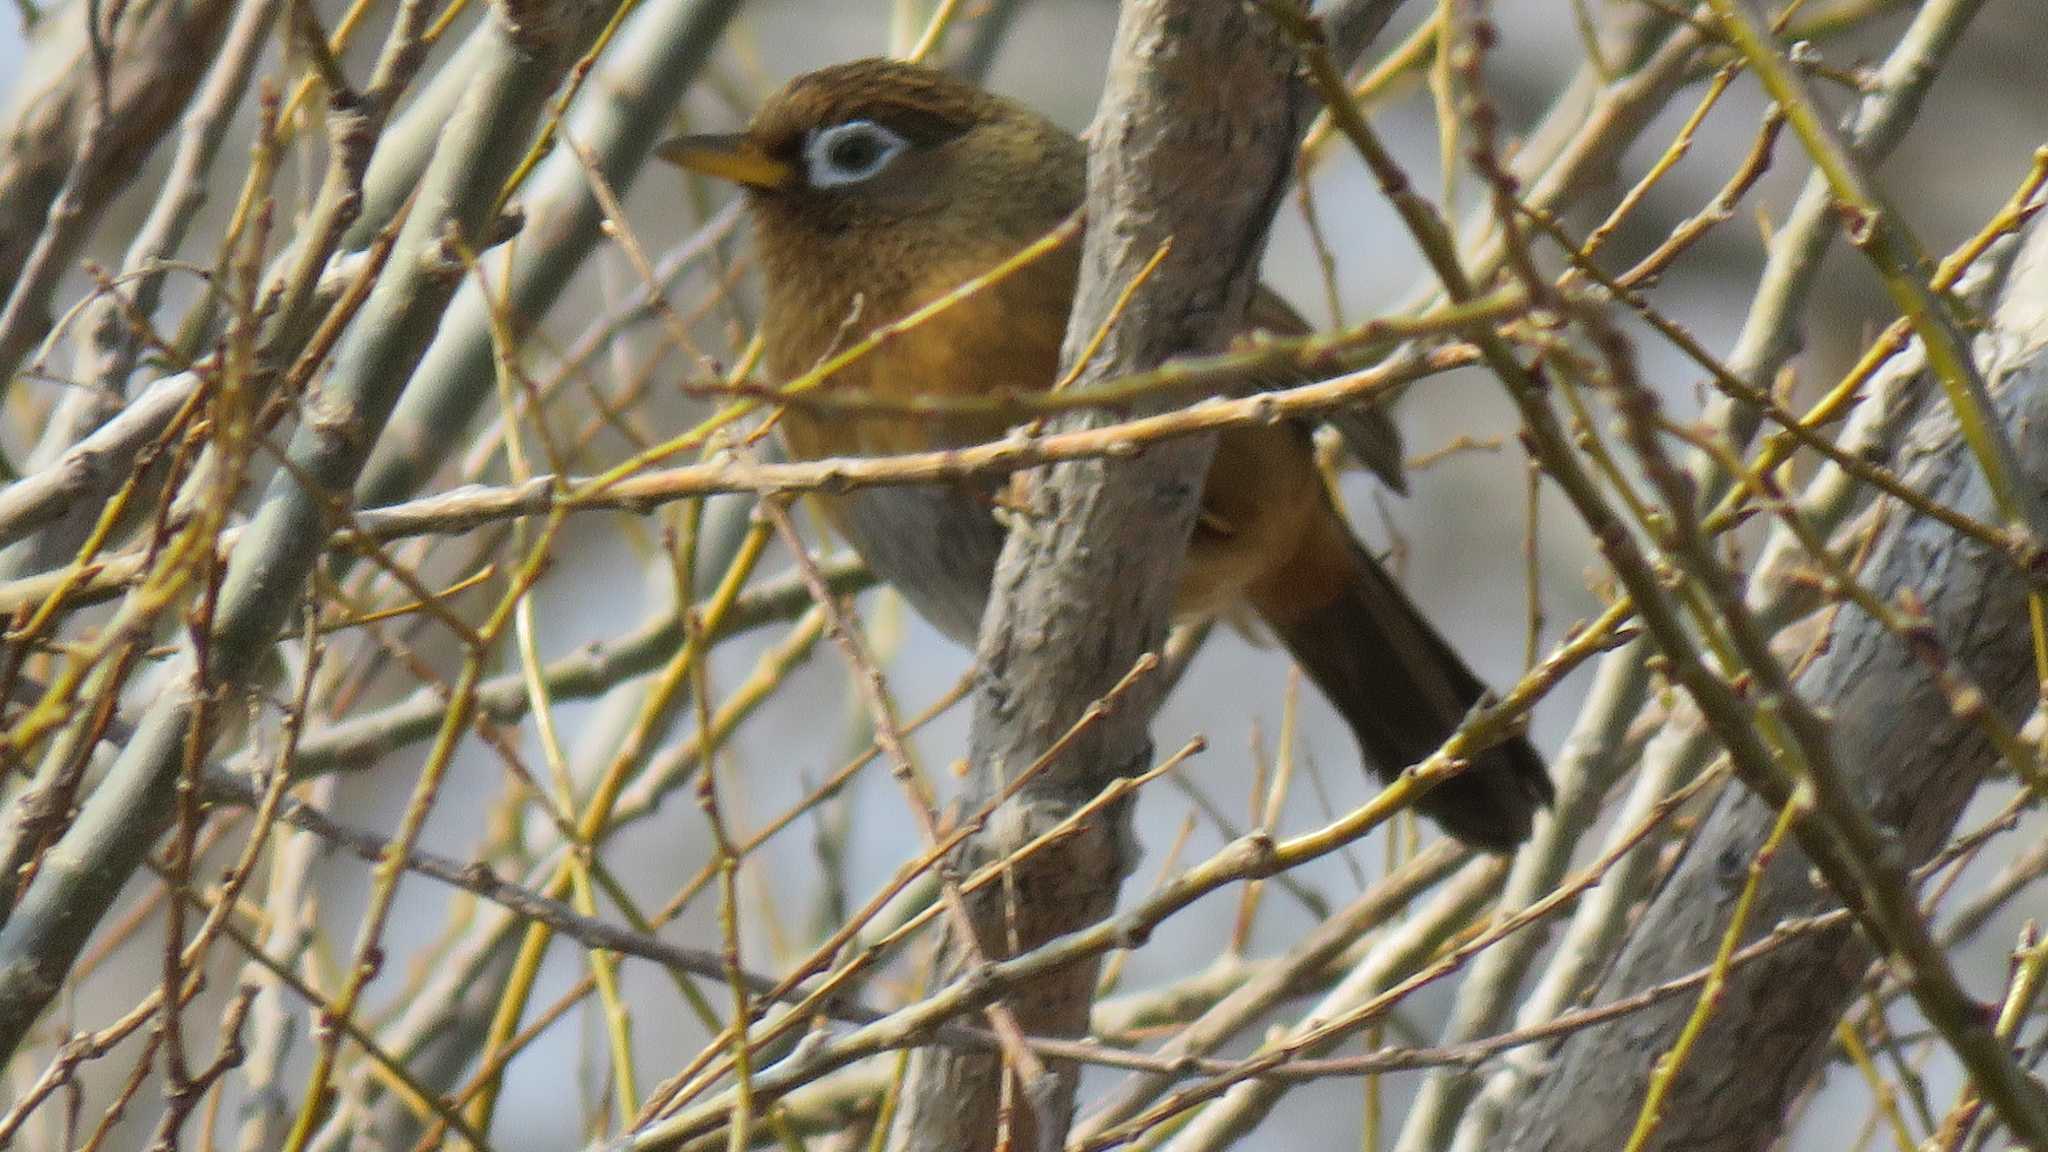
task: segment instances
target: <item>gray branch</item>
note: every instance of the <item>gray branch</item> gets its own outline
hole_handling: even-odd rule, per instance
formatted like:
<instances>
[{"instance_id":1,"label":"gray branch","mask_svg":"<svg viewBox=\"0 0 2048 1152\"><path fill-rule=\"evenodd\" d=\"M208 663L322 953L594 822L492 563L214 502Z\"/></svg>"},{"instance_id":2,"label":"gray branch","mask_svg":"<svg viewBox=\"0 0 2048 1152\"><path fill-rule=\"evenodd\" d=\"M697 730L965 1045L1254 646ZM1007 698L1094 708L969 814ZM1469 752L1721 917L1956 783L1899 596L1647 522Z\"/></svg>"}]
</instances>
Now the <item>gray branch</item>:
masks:
<instances>
[{"instance_id":1,"label":"gray branch","mask_svg":"<svg viewBox=\"0 0 2048 1152\"><path fill-rule=\"evenodd\" d=\"M586 91L564 128L571 139L597 155L604 179L623 196L659 140L668 131L671 116L741 5L740 0L668 0L649 6L625 31L602 76ZM430 476L449 450L448 429L467 427L485 400L494 396L494 342L489 303L476 279L467 280L448 309L442 325L358 484L360 504L373 507L406 498ZM527 224L519 242L519 260L508 270L506 257L484 260L486 278L510 315L538 318L550 308L602 237L603 212L572 149L558 148L536 171L522 192Z\"/></svg>"},{"instance_id":2,"label":"gray branch","mask_svg":"<svg viewBox=\"0 0 2048 1152\"><path fill-rule=\"evenodd\" d=\"M1116 301L1170 237L1172 253L1130 298L1081 378L1081 384L1216 346L1240 326L1272 216L1288 175L1303 94L1293 79L1294 56L1276 26L1249 6L1178 0L1128 0L1122 11L1105 93L1091 137L1087 233L1064 359L1070 364L1113 313ZM1012 532L998 566L978 654L981 674L971 735L974 792L986 798L1042 754L1147 651L1156 651L1165 638L1171 599L1213 441L1203 437L1155 447L1136 460L1069 462L1035 477L1028 517ZM974 909L984 955L1008 956L1109 915L1133 854L1124 810L1038 857ZM1157 685L1149 685L1081 737L1021 790L972 853L998 856L1071 812L1113 779L1145 768ZM926 1047L914 1056L890 1146L900 1150L973 1150L993 1147L1002 1111L1004 1070L998 1056ZM1098 966L1077 963L1005 1001L1033 1035L1076 1035L1086 1030ZM1054 1063L1050 1085L1024 1085L1010 1111L1014 1147L1058 1147L1072 1110L1075 1069ZM958 940L946 980L960 974Z\"/></svg>"},{"instance_id":3,"label":"gray branch","mask_svg":"<svg viewBox=\"0 0 2048 1152\"><path fill-rule=\"evenodd\" d=\"M457 243L475 243L487 230L497 192L522 155L559 79L596 32L601 5L502 1L488 19L491 49L426 173L392 261L339 352L335 368L289 450L295 469L277 476L229 561L208 661L215 684L195 683L188 651L109 773L58 845L0 933L0 1053L12 1053L60 986L85 941L175 811L172 793L201 700L211 691L240 686L258 667L321 553L329 494L348 491L426 346L457 284Z\"/></svg>"},{"instance_id":4,"label":"gray branch","mask_svg":"<svg viewBox=\"0 0 2048 1152\"><path fill-rule=\"evenodd\" d=\"M33 63L46 71L22 85L4 120L7 130L0 142L0 283L8 286L0 320L0 369L10 378L24 355L45 335L52 320L48 300L108 204L134 179L206 74L195 62L211 60L236 6L229 0L142 5L111 34L104 86L85 21L101 12L97 5L78 4L63 12L54 38L38 47Z\"/></svg>"},{"instance_id":5,"label":"gray branch","mask_svg":"<svg viewBox=\"0 0 2048 1152\"><path fill-rule=\"evenodd\" d=\"M168 275L161 263L174 257L207 194L207 183L237 105L244 96L283 0L259 0L241 7L195 101L184 118L177 149L164 189L128 248L121 270L128 284L92 301L77 324L73 375L77 386L67 390L53 411L27 463L37 471L63 458L79 440L121 412L127 396L127 382L141 355L142 336L115 295L124 294L135 316L154 316ZM102 507L99 498L70 500L61 527L38 534L34 543L0 553L0 576L15 577L58 566L84 542ZM96 493L110 493L120 479L108 475Z\"/></svg>"},{"instance_id":6,"label":"gray branch","mask_svg":"<svg viewBox=\"0 0 2048 1152\"><path fill-rule=\"evenodd\" d=\"M1832 1031L1874 955L1865 939L1846 928L1794 940L1735 973L1664 1106L1652 1148L1732 1152L1769 1146L1825 1055ZM1820 656L1799 683L1803 695L1832 715L1837 759L1910 864L1922 862L1944 841L1977 784L1998 760L1975 726L1957 717L1908 643L1853 606L1841 608ZM1927 601L1926 637L1986 693L1986 705L2017 726L2037 700L2030 638L2024 627L2027 585L2011 562L1933 522L1895 511L1863 571L1870 588L1888 601L1912 592ZM1671 1047L1694 1004L1682 997L1567 1040L1505 1134L1513 1151L1617 1148L1628 1141L1657 1056ZM1710 963L1748 868L1777 815L1746 790L1730 790L1712 813L1694 846L1643 916L1600 996L1608 1000ZM1987 376L2003 377L1997 400L2031 484L2048 492L2048 439L2038 432L2048 418L2048 329L2039 300L2048 294L2048 228L2034 227L1983 360ZM1995 516L1980 473L1944 406L1923 415L1902 458L1916 461L1907 477L1936 501L1975 517ZM1825 911L1836 903L1797 851L1786 850L1764 876L1751 922L1754 937L1784 919Z\"/></svg>"}]
</instances>

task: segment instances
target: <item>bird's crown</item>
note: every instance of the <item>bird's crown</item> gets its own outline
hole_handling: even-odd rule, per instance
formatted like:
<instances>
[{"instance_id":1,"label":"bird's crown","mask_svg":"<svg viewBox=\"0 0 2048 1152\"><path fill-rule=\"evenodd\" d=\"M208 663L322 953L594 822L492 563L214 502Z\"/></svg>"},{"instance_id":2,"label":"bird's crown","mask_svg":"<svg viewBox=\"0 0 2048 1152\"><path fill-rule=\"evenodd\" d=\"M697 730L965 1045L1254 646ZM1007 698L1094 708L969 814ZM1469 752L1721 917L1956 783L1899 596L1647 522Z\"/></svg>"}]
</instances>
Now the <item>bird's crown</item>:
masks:
<instances>
[{"instance_id":1,"label":"bird's crown","mask_svg":"<svg viewBox=\"0 0 2048 1152\"><path fill-rule=\"evenodd\" d=\"M1002 110L1000 100L947 73L898 60L866 59L827 67L799 77L761 107L746 132L764 153L786 162L796 162L807 141L819 130L862 120L878 124L918 147L929 147L959 136Z\"/></svg>"}]
</instances>

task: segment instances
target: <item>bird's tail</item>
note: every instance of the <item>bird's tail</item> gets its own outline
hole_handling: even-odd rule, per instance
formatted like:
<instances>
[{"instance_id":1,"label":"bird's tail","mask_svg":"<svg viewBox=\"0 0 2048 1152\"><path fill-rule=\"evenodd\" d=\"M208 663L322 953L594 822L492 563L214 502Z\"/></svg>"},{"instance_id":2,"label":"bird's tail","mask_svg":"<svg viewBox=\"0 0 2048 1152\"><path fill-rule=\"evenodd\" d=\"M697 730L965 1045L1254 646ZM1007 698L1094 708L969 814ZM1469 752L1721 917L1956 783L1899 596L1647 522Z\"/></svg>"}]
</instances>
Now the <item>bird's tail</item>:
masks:
<instances>
[{"instance_id":1,"label":"bird's tail","mask_svg":"<svg viewBox=\"0 0 2048 1152\"><path fill-rule=\"evenodd\" d=\"M1368 760L1385 779L1435 753L1487 689L1352 535L1334 507L1303 542L1302 552L1288 568L1251 590L1252 603L1303 669L1347 721ZM1543 760L1525 737L1519 736L1480 753L1465 770L1433 787L1417 807L1459 840L1485 851L1510 851L1529 836L1535 811L1551 802L1554 791Z\"/></svg>"}]
</instances>

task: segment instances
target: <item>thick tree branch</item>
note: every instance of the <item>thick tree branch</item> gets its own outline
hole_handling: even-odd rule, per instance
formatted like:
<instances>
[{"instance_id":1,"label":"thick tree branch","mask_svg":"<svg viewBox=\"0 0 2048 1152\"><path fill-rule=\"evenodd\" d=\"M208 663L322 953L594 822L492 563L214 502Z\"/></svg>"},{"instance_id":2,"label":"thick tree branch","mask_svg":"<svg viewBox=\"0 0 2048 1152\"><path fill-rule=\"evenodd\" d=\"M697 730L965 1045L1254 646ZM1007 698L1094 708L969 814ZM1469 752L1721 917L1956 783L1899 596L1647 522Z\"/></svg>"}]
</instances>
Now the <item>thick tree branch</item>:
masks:
<instances>
[{"instance_id":1,"label":"thick tree branch","mask_svg":"<svg viewBox=\"0 0 2048 1152\"><path fill-rule=\"evenodd\" d=\"M358 483L359 500L366 506L393 502L412 492L440 466L449 452L448 429L465 427L494 392L492 307L513 316L537 319L546 313L602 238L604 213L572 148L559 148L539 166L520 192L529 224L521 237L516 262L509 253L486 256L483 278L468 278L449 306L445 318ZM597 155L604 180L622 195L629 189L683 97L740 6L739 0L665 0L648 6L623 32L617 49L579 101L564 129L570 139ZM487 300L484 284L501 300Z\"/></svg>"},{"instance_id":2,"label":"thick tree branch","mask_svg":"<svg viewBox=\"0 0 2048 1152\"><path fill-rule=\"evenodd\" d=\"M1534 849L1519 856L1509 885L1512 901L1525 902L1555 883L1622 768L1615 734L1639 715L1650 684L1647 644L1603 659L1587 708L1552 766L1560 794L1553 821L1537 830ZM1745 381L1771 380L1793 352L1822 258L1836 237L1832 198L1822 175L1812 173L1785 224L1774 233L1757 292L1726 368ZM1981 6L1980 0L1938 0L1925 6L1884 63L1879 87L1858 105L1852 142L1865 163L1881 162L1902 139L1956 43ZM1444 1032L1446 1041L1468 1040L1502 1028L1544 937L1532 933L1481 956ZM1453 1071L1430 1076L1404 1124L1396 1152L1444 1148L1481 1083L1474 1073ZM1716 396L1706 417L1738 449L1755 438L1763 415L1757 408ZM1612 909L1637 901L1659 846L1651 843L1620 868L1609 888ZM1702 452L1689 463L1705 507L1719 501L1732 482L1713 457ZM1638 775L1637 793L1646 804L1671 786L1673 774L1646 770ZM1461 1137L1485 1144L1497 1119L1498 1107L1489 1104ZM1553 964L1543 979L1546 989L1559 993L1574 986L1569 971L1580 966ZM1593 915L1583 911L1571 934L1581 941L1603 934ZM1566 954L1590 961L1602 953L1574 947ZM1694 728L1699 743L1710 741L1703 728ZM1660 753L1678 743L1668 740L1656 747ZM1775 619L1777 608L1765 607L1765 618ZM1669 769L1669 758L1650 762ZM1766 586L1783 593L1783 582Z\"/></svg>"},{"instance_id":3,"label":"thick tree branch","mask_svg":"<svg viewBox=\"0 0 2048 1152\"><path fill-rule=\"evenodd\" d=\"M1238 327L1255 280L1265 235L1289 171L1301 103L1292 54L1273 22L1244 5L1175 0L1129 0L1123 8L1107 86L1091 142L1087 233L1065 358L1082 386L1183 353L1213 350ZM1157 447L1135 460L1067 462L1036 478L1026 519L1011 534L998 568L979 652L982 673L971 738L975 794L992 796L1011 774L1039 758L1140 656L1162 644L1181 559L1213 441L1204 436ZM1007 1094L1002 1062L986 1054L927 1048L914 1056L890 1146L905 1150L990 1149L1006 1119L1023 1147L1057 1147L1072 1109L1075 1069L1054 1064L1054 1082ZM1108 915L1133 856L1122 806L1114 816L1019 870L1012 883L974 907L985 955L1009 955ZM1148 722L1157 699L1148 696L1103 719L1024 787L971 852L990 859L1021 844L1086 801L1112 779L1144 768L1150 756ZM1084 962L1054 973L1006 1001L1033 1033L1071 1035L1085 1031L1098 965ZM1170 242L1170 255L1116 308L1142 270ZM1099 354L1084 365L1072 363L1107 323Z\"/></svg>"},{"instance_id":4,"label":"thick tree branch","mask_svg":"<svg viewBox=\"0 0 2048 1152\"><path fill-rule=\"evenodd\" d=\"M129 316L155 316L169 274L163 263L173 258L196 217L236 107L245 96L283 0L265 0L241 6L200 91L183 119L178 146L164 188L131 243L121 266L124 286L94 299L76 323L73 373L77 386L66 391L49 417L27 463L38 471L63 457L85 436L122 412L128 383L142 353L142 333L129 324ZM107 476L89 499L75 499L63 511L64 527L38 534L35 544L0 552L0 575L16 576L60 565L86 539L106 497L120 481Z\"/></svg>"},{"instance_id":5,"label":"thick tree branch","mask_svg":"<svg viewBox=\"0 0 2048 1152\"><path fill-rule=\"evenodd\" d=\"M1766 1146L1779 1133L1785 1112L1810 1080L1873 952L1865 939L1845 927L1794 942L1733 976L1664 1106L1652 1148L1735 1151ZM1853 606L1842 608L1820 656L1798 683L1803 696L1832 716L1836 757L1909 864L1924 860L1942 842L1979 780L1999 759L1975 725L1957 716L1913 646ZM1984 704L2014 724L2036 701L2030 637L2009 622L2024 618L2027 586L2006 562L1931 520L1894 513L1863 571L1866 584L1885 601L1916 595L1928 602L1923 643L1943 653L1987 694ZM1656 1055L1670 1047L1694 1006L1681 999L1570 1039L1507 1131L1515 1151L1620 1147L1636 1122ZM1726 794L1684 861L1648 909L1607 981L1609 999L1696 968L1712 959L1745 868L1767 835L1778 814L1746 790ZM2036 346L2007 367L1997 406L2015 438L2024 477L2037 494L2048 489L2048 440L2037 431L2048 414L2048 357L2038 348L2048 332L2021 304L2048 291L2042 263L2048 230L2037 226L2000 316L2009 346ZM1908 477L1933 498L1972 515L1994 516L1992 496L1945 406L1922 417L1909 457L1919 458ZM1751 922L1754 935L1783 920L1825 911L1836 898L1812 881L1805 858L1789 850L1765 875Z\"/></svg>"}]
</instances>

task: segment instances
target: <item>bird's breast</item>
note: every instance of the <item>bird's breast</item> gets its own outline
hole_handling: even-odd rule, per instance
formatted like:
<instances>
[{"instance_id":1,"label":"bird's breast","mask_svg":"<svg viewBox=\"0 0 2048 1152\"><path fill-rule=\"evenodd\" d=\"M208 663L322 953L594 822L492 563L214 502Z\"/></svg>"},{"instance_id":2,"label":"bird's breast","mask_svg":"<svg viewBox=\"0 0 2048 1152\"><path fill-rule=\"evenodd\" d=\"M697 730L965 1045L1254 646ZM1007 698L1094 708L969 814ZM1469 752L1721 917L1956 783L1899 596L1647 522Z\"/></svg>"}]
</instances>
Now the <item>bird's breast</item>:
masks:
<instances>
[{"instance_id":1,"label":"bird's breast","mask_svg":"<svg viewBox=\"0 0 2048 1152\"><path fill-rule=\"evenodd\" d=\"M798 459L895 455L966 446L1000 438L1016 416L990 407L962 411L960 405L1047 390L1055 377L1072 283L1071 264L1063 269L1031 270L937 310L911 327L895 330L811 389L827 403L791 402L778 427L790 455ZM996 482L975 481L956 484L878 488L819 499L836 528L858 549L877 576L896 586L925 618L956 640L972 643L1005 530L996 517ZM940 277L926 290L877 309L869 303L807 301L794 313L792 300L772 301L766 321L770 369L783 382L802 379L835 354L859 344L869 333L947 295L981 269ZM920 412L916 402L928 398L942 402ZM837 317L829 326L818 321L827 313Z\"/></svg>"}]
</instances>

